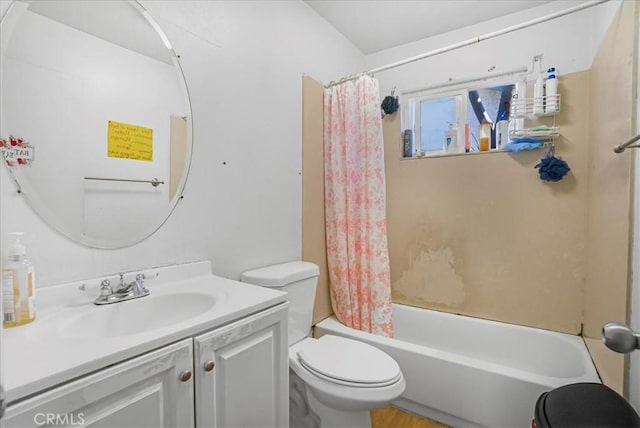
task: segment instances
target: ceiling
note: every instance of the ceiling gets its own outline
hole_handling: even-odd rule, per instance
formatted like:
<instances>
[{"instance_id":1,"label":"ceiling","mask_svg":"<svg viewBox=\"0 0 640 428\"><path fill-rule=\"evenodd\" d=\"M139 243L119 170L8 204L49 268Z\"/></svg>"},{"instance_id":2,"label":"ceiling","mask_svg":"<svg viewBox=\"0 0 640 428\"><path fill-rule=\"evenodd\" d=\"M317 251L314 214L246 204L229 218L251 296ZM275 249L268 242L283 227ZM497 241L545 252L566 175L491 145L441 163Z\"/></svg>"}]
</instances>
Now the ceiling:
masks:
<instances>
[{"instance_id":1,"label":"ceiling","mask_svg":"<svg viewBox=\"0 0 640 428\"><path fill-rule=\"evenodd\" d=\"M364 53L368 54L475 24L537 6L550 2L550 0L305 0L309 5Z\"/></svg>"}]
</instances>

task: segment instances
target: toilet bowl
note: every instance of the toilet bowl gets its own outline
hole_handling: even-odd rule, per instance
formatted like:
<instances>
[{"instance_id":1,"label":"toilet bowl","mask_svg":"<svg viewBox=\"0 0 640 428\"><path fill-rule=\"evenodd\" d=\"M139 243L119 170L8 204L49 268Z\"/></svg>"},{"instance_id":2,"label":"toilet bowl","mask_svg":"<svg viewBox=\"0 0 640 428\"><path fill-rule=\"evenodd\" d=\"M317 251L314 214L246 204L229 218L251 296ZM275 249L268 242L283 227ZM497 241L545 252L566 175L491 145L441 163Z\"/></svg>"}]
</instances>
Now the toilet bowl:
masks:
<instances>
[{"instance_id":1,"label":"toilet bowl","mask_svg":"<svg viewBox=\"0 0 640 428\"><path fill-rule=\"evenodd\" d=\"M405 391L406 383L399 366L392 357L371 345L351 339L326 334L318 339L310 337L314 299L319 269L312 263L297 261L262 268L243 273L240 279L244 282L269 287L276 287L288 292L289 312L289 327L288 331L290 378L290 427L353 428L367 428L371 427L370 410L387 404L398 398Z\"/></svg>"},{"instance_id":2,"label":"toilet bowl","mask_svg":"<svg viewBox=\"0 0 640 428\"><path fill-rule=\"evenodd\" d=\"M290 414L290 427L319 427L323 428L354 427L366 428L371 427L370 410L387 404L398 398L405 391L406 383L398 365L389 355L370 345L350 339L329 335L325 335L318 339L308 337L289 347L290 381L290 397L302 397L306 405L291 405L297 409Z\"/></svg>"},{"instance_id":3,"label":"toilet bowl","mask_svg":"<svg viewBox=\"0 0 640 428\"><path fill-rule=\"evenodd\" d=\"M370 345L350 339L329 335L316 339L307 337L289 348L289 361L291 370L302 380L320 403L335 410L354 411L369 410L389 403L399 397L405 389L406 383L398 365L389 355Z\"/></svg>"}]
</instances>

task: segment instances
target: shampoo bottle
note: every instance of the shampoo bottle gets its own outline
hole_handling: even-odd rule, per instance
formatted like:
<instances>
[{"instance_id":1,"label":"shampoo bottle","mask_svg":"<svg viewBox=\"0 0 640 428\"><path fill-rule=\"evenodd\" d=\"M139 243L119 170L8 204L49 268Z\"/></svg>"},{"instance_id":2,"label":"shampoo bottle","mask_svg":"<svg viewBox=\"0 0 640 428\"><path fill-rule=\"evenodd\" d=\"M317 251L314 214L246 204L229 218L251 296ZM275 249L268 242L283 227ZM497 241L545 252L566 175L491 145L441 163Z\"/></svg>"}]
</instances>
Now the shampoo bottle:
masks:
<instances>
[{"instance_id":1,"label":"shampoo bottle","mask_svg":"<svg viewBox=\"0 0 640 428\"><path fill-rule=\"evenodd\" d=\"M558 82L556 69L552 67L548 71L549 74L546 83L546 101L545 110L548 112L557 112L558 110L557 82Z\"/></svg>"},{"instance_id":2,"label":"shampoo bottle","mask_svg":"<svg viewBox=\"0 0 640 428\"><path fill-rule=\"evenodd\" d=\"M35 318L35 276L33 263L27 259L24 245L22 245L21 240L24 234L16 232L9 235L14 239L8 251L8 256L2 271L3 311L4 328L23 325L32 322Z\"/></svg>"}]
</instances>

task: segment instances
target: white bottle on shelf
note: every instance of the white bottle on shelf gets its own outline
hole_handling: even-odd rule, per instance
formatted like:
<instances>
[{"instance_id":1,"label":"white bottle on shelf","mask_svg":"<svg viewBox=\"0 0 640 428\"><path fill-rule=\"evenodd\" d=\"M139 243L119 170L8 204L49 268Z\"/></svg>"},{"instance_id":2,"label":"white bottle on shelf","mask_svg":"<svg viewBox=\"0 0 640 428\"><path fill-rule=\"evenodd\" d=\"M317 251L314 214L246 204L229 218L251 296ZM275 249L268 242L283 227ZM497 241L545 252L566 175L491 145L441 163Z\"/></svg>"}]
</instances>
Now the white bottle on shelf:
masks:
<instances>
[{"instance_id":1,"label":"white bottle on shelf","mask_svg":"<svg viewBox=\"0 0 640 428\"><path fill-rule=\"evenodd\" d=\"M504 145L508 143L509 139L509 122L507 119L506 111L502 110L499 115L498 120L495 126L496 145L495 150L502 150Z\"/></svg>"},{"instance_id":2,"label":"white bottle on shelf","mask_svg":"<svg viewBox=\"0 0 640 428\"><path fill-rule=\"evenodd\" d=\"M534 85L533 111L534 115L538 115L544 113L544 106L545 86L545 82L543 77L542 72L540 72Z\"/></svg>"},{"instance_id":3,"label":"white bottle on shelf","mask_svg":"<svg viewBox=\"0 0 640 428\"><path fill-rule=\"evenodd\" d=\"M558 111L558 98L557 85L558 81L557 76L557 72L555 67L551 67L547 70L548 75L545 87L546 87L545 111L549 113L553 113Z\"/></svg>"},{"instance_id":4,"label":"white bottle on shelf","mask_svg":"<svg viewBox=\"0 0 640 428\"><path fill-rule=\"evenodd\" d=\"M545 107L546 111L550 113L558 111L558 79L555 74L550 74L547 80L547 101Z\"/></svg>"}]
</instances>

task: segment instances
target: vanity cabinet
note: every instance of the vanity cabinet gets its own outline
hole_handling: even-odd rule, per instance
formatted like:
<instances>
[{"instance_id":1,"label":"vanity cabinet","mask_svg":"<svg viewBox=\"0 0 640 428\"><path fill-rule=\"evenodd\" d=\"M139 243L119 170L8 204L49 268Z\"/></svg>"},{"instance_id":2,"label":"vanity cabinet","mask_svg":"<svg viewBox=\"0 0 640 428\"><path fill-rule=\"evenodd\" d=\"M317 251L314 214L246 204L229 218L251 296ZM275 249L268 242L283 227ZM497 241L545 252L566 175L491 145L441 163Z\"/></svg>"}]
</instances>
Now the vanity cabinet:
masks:
<instances>
[{"instance_id":1,"label":"vanity cabinet","mask_svg":"<svg viewBox=\"0 0 640 428\"><path fill-rule=\"evenodd\" d=\"M192 369L193 359L193 340L189 338L86 376L61 386L39 394L9 407L5 416L5 428L45 426L141 427L188 427L194 425L194 414L193 410L194 396ZM47 364L47 356L42 354L42 364Z\"/></svg>"},{"instance_id":2,"label":"vanity cabinet","mask_svg":"<svg viewBox=\"0 0 640 428\"><path fill-rule=\"evenodd\" d=\"M155 428L162 427L288 427L288 381L287 304L283 303L274 307L196 336L188 338L104 369L43 392L9 406L4 420L6 428L46 426L143 427ZM46 364L47 355L42 355L42 363Z\"/></svg>"},{"instance_id":3,"label":"vanity cabinet","mask_svg":"<svg viewBox=\"0 0 640 428\"><path fill-rule=\"evenodd\" d=\"M281 305L271 309L194 338L196 385L196 426L221 428L234 427L241 427L245 428L288 427L289 421L287 312L286 305Z\"/></svg>"}]
</instances>

